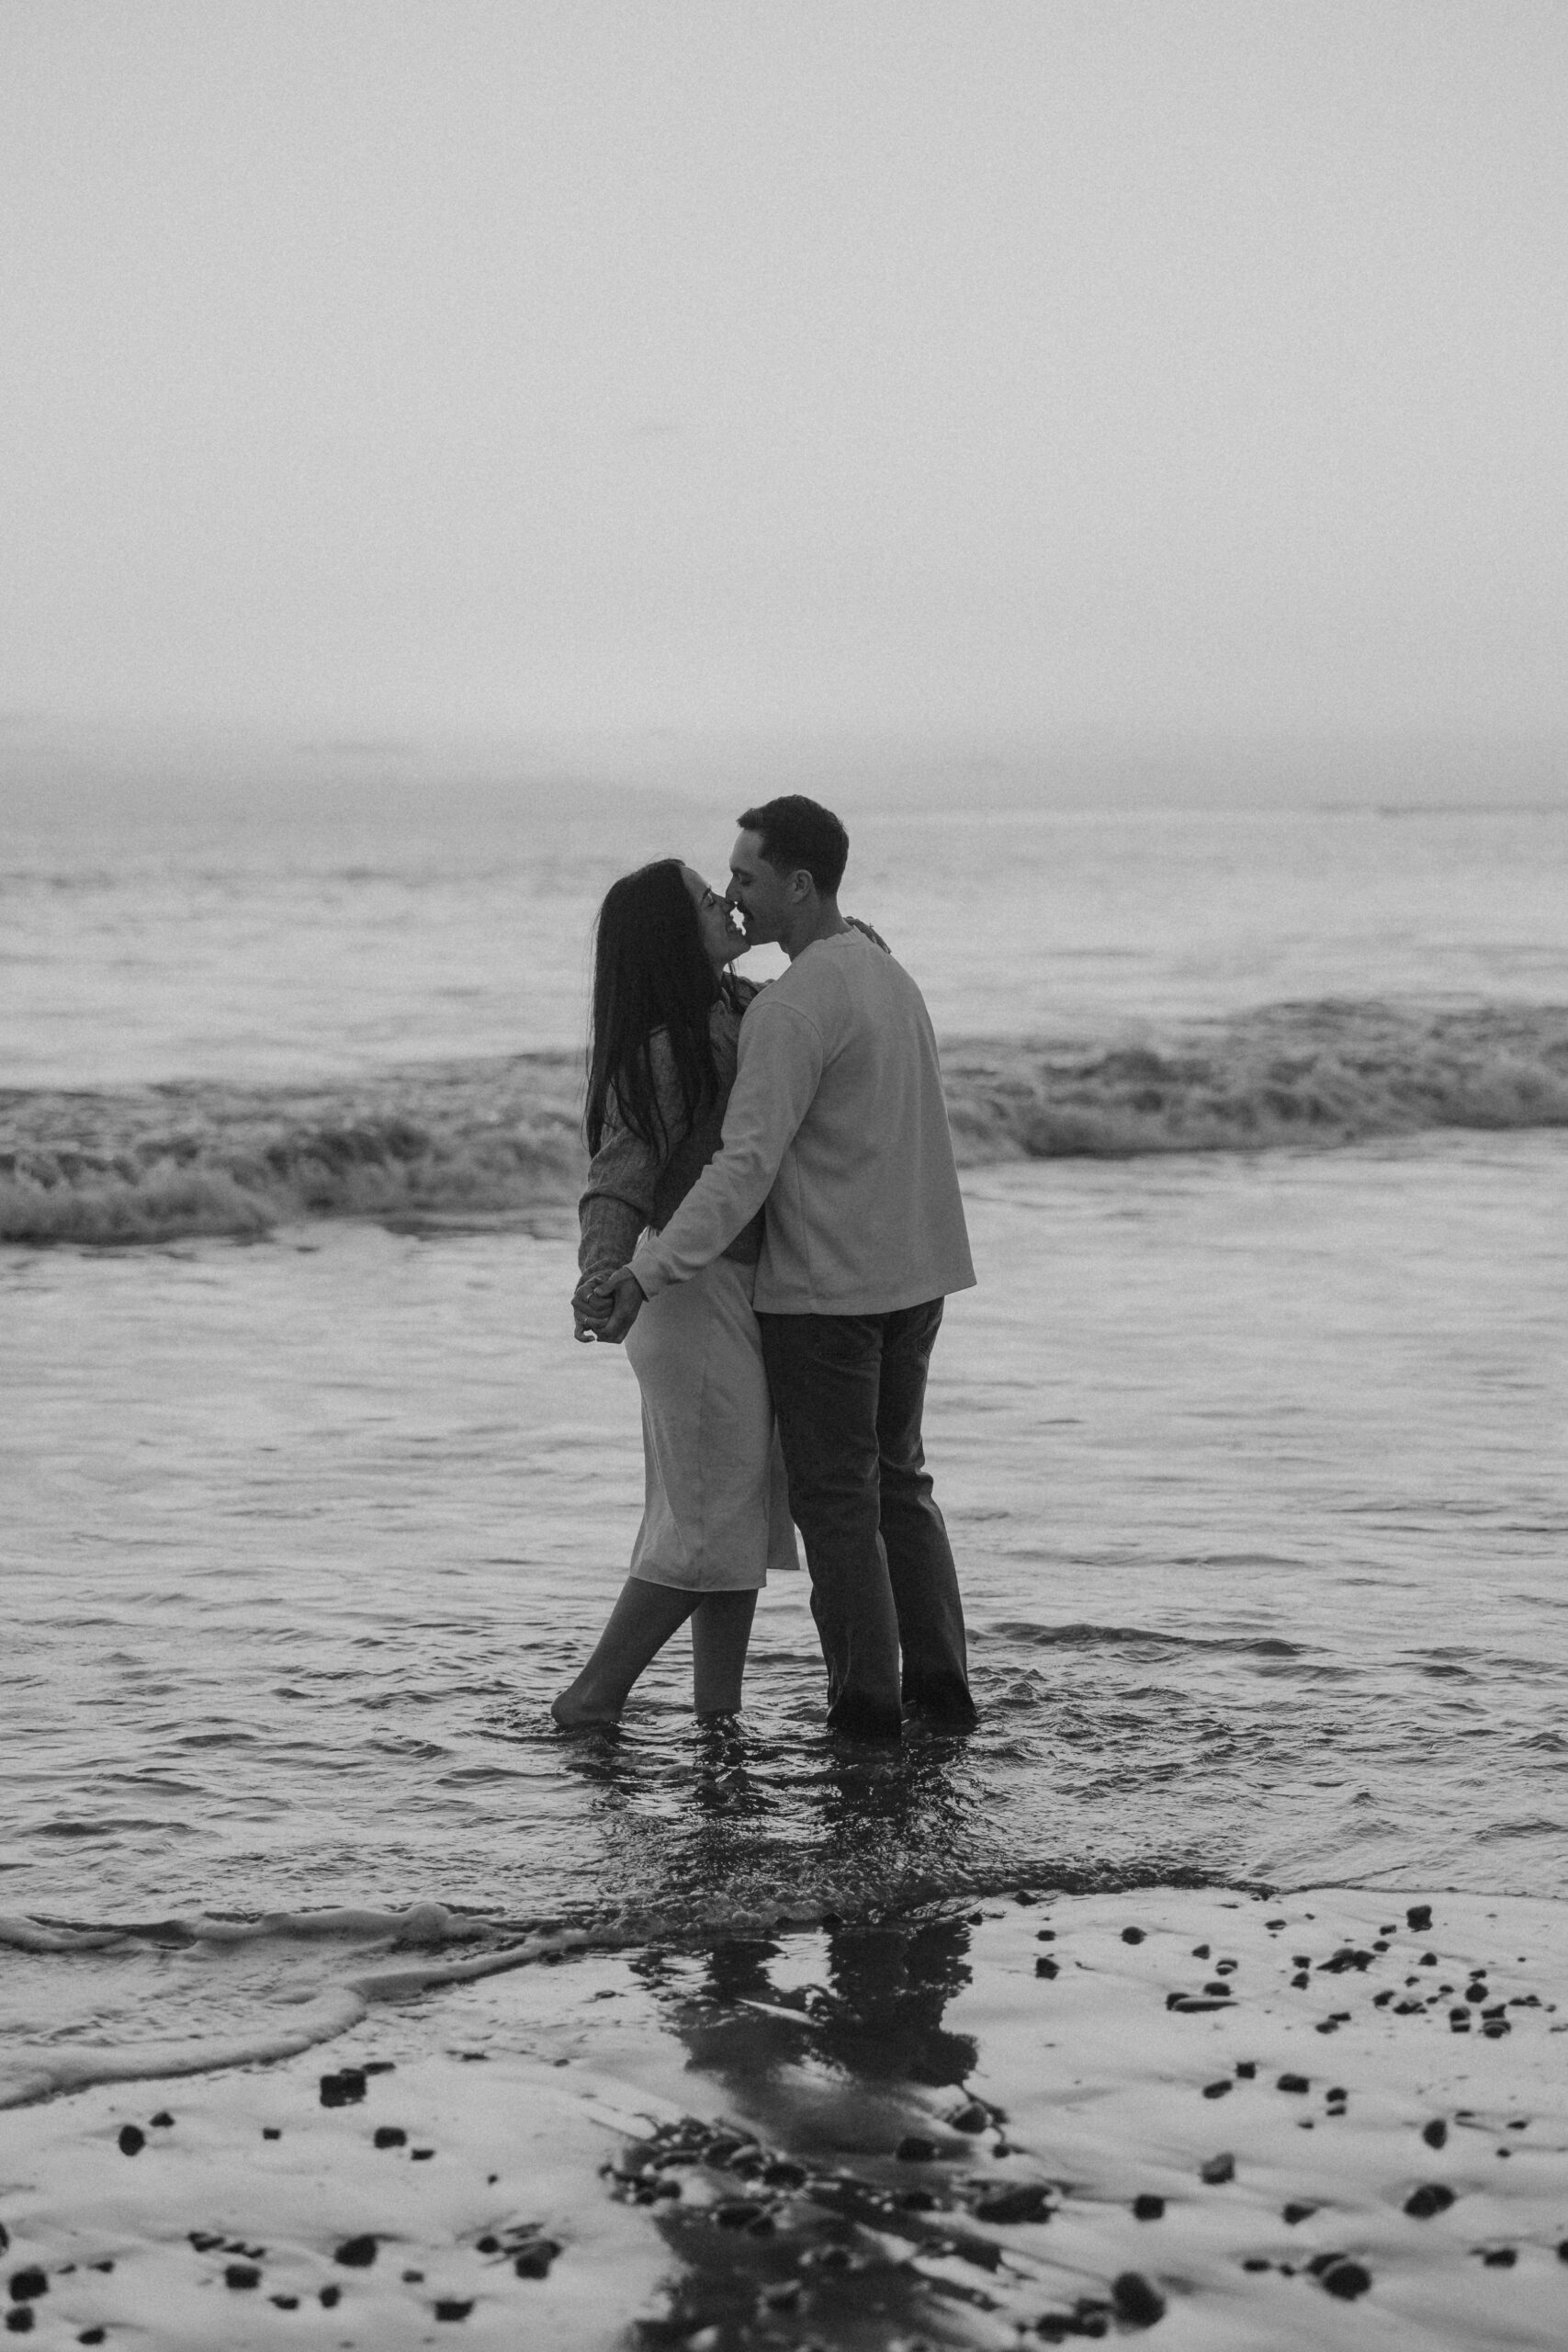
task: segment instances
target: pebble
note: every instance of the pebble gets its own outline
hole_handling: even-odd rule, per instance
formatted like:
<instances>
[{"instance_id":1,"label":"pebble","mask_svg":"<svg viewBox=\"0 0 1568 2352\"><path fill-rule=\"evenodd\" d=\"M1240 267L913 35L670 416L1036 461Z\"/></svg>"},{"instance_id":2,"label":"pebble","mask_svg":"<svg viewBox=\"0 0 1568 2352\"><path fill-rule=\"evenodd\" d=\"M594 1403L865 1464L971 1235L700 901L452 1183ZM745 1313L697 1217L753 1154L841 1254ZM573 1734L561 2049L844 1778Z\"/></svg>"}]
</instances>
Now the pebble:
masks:
<instances>
[{"instance_id":1,"label":"pebble","mask_svg":"<svg viewBox=\"0 0 1568 2352\"><path fill-rule=\"evenodd\" d=\"M1277 2087L1280 2091L1293 2094L1304 2094L1310 2090L1310 2078L1287 2072L1278 2078Z\"/></svg>"},{"instance_id":2,"label":"pebble","mask_svg":"<svg viewBox=\"0 0 1568 2352\"><path fill-rule=\"evenodd\" d=\"M224 2282L227 2288L237 2290L254 2290L260 2284L261 2271L254 2264L231 2263L225 2267Z\"/></svg>"},{"instance_id":3,"label":"pebble","mask_svg":"<svg viewBox=\"0 0 1568 2352\"><path fill-rule=\"evenodd\" d=\"M1449 2209L1455 2201L1454 2192L1444 2184L1431 2183L1417 2187L1405 2200L1402 2210L1407 2216L1425 2220Z\"/></svg>"},{"instance_id":4,"label":"pebble","mask_svg":"<svg viewBox=\"0 0 1568 2352\"><path fill-rule=\"evenodd\" d=\"M332 2109L363 2101L367 2091L367 2068L344 2068L320 2077L320 2098L322 2107Z\"/></svg>"},{"instance_id":5,"label":"pebble","mask_svg":"<svg viewBox=\"0 0 1568 2352\"><path fill-rule=\"evenodd\" d=\"M978 2200L973 2210L976 2219L997 2223L1043 2222L1051 2217L1048 2188L1043 2184L1019 2184L989 2191Z\"/></svg>"},{"instance_id":6,"label":"pebble","mask_svg":"<svg viewBox=\"0 0 1568 2352\"><path fill-rule=\"evenodd\" d=\"M1342 2300L1354 2300L1370 2290L1372 2283L1371 2276L1361 2265L1352 2261L1338 2261L1322 2274L1322 2284L1327 2292Z\"/></svg>"},{"instance_id":7,"label":"pebble","mask_svg":"<svg viewBox=\"0 0 1568 2352\"><path fill-rule=\"evenodd\" d=\"M366 2233L346 2240L337 2247L333 2259L341 2265L353 2267L367 2267L376 2261L378 2243L373 2234Z\"/></svg>"},{"instance_id":8,"label":"pebble","mask_svg":"<svg viewBox=\"0 0 1568 2352\"><path fill-rule=\"evenodd\" d=\"M1164 2217L1166 2207L1164 2199L1153 2193L1142 2193L1134 2199L1132 2209L1134 2218L1142 2222L1156 2221Z\"/></svg>"},{"instance_id":9,"label":"pebble","mask_svg":"<svg viewBox=\"0 0 1568 2352\"><path fill-rule=\"evenodd\" d=\"M145 2145L145 2135L140 2128L129 2123L122 2127L118 2136L118 2144L121 2153L127 2156L133 2156L139 2154Z\"/></svg>"},{"instance_id":10,"label":"pebble","mask_svg":"<svg viewBox=\"0 0 1568 2352\"><path fill-rule=\"evenodd\" d=\"M1200 2166L1200 2178L1206 2185L1223 2185L1235 2179L1235 2165L1234 2154L1226 2151L1207 2160Z\"/></svg>"},{"instance_id":11,"label":"pebble","mask_svg":"<svg viewBox=\"0 0 1568 2352\"><path fill-rule=\"evenodd\" d=\"M10 2296L14 2302L25 2302L43 2296L49 2292L49 2282L45 2271L38 2266L30 2266L12 2275L9 2284Z\"/></svg>"},{"instance_id":12,"label":"pebble","mask_svg":"<svg viewBox=\"0 0 1568 2352\"><path fill-rule=\"evenodd\" d=\"M1165 2300L1141 2273L1127 2270L1113 2279L1111 2290L1117 2314L1124 2324L1143 2327L1153 2325L1165 2314Z\"/></svg>"},{"instance_id":13,"label":"pebble","mask_svg":"<svg viewBox=\"0 0 1568 2352\"><path fill-rule=\"evenodd\" d=\"M1135 1927L1127 1927L1121 1931L1122 1941L1130 1945L1140 1944L1145 1939L1145 1930Z\"/></svg>"}]
</instances>

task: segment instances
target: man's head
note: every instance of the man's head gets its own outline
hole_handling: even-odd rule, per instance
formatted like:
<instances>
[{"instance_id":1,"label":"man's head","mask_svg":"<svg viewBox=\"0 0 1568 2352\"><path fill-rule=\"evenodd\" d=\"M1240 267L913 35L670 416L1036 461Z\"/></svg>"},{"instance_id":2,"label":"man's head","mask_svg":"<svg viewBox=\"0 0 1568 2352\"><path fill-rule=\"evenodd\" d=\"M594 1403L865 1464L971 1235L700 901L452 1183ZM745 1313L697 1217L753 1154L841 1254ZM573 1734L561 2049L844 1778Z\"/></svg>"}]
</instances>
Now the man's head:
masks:
<instances>
[{"instance_id":1,"label":"man's head","mask_svg":"<svg viewBox=\"0 0 1568 2352\"><path fill-rule=\"evenodd\" d=\"M731 858L728 899L742 916L749 945L777 940L792 954L827 921L837 929L836 896L848 857L848 835L836 814L804 796L789 794L746 810L738 820L741 830Z\"/></svg>"}]
</instances>

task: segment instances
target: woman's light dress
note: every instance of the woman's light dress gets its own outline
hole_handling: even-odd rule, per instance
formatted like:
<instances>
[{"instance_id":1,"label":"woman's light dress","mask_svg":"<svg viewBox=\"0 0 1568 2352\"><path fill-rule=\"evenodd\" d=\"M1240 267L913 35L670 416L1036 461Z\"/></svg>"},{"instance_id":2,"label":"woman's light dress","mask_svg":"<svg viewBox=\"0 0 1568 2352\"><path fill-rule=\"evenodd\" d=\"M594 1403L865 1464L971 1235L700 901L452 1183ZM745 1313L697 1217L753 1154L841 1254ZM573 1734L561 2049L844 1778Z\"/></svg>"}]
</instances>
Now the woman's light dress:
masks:
<instances>
[{"instance_id":1,"label":"woman's light dress","mask_svg":"<svg viewBox=\"0 0 1568 2352\"><path fill-rule=\"evenodd\" d=\"M718 1259L690 1282L671 1286L643 1306L625 1345L641 1390L646 1502L629 1570L638 1579L698 1592L757 1589L769 1573L799 1566L751 1298L761 1237L760 1216ZM581 1274L597 1277L626 1265L643 1228L661 1227L719 1146L724 1110L734 1077L740 1017L753 989L738 981L713 1010L710 1031L720 1084L718 1095L685 1126L671 1056L660 1032L650 1043L652 1071L667 1128L679 1140L665 1153L645 1145L618 1121L614 1102L581 1204Z\"/></svg>"}]
</instances>

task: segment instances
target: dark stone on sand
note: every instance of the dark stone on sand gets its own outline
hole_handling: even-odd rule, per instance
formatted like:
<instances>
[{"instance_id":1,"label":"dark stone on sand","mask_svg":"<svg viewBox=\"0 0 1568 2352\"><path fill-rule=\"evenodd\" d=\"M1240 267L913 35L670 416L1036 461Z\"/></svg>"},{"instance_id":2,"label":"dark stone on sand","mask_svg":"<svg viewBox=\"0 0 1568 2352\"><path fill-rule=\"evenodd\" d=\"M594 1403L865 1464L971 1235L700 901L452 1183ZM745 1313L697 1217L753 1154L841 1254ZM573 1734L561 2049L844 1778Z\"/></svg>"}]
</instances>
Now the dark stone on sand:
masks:
<instances>
[{"instance_id":1,"label":"dark stone on sand","mask_svg":"<svg viewBox=\"0 0 1568 2352\"><path fill-rule=\"evenodd\" d=\"M494 2236L487 2233L476 2241L476 2250L481 2254L491 2255L502 2251L501 2241Z\"/></svg>"},{"instance_id":2,"label":"dark stone on sand","mask_svg":"<svg viewBox=\"0 0 1568 2352\"><path fill-rule=\"evenodd\" d=\"M1451 2207L1455 2200L1454 2192L1444 2184L1431 2183L1417 2187L1405 2200L1402 2211L1411 2218L1427 2219Z\"/></svg>"},{"instance_id":3,"label":"dark stone on sand","mask_svg":"<svg viewBox=\"0 0 1568 2352\"><path fill-rule=\"evenodd\" d=\"M205 2253L221 2245L223 2242L220 2233L202 2231L193 2231L187 2233L188 2241L197 2253Z\"/></svg>"},{"instance_id":4,"label":"dark stone on sand","mask_svg":"<svg viewBox=\"0 0 1568 2352\"><path fill-rule=\"evenodd\" d=\"M1224 1998L1231 1996L1231 1989L1226 1981L1217 1977L1215 1980L1206 1983L1202 1988L1205 1995Z\"/></svg>"},{"instance_id":5,"label":"dark stone on sand","mask_svg":"<svg viewBox=\"0 0 1568 2352\"><path fill-rule=\"evenodd\" d=\"M1559 2243L1556 2250L1558 2258L1562 2262L1568 2264L1568 2237Z\"/></svg>"},{"instance_id":6,"label":"dark stone on sand","mask_svg":"<svg viewBox=\"0 0 1568 2352\"><path fill-rule=\"evenodd\" d=\"M261 2272L256 2265L246 2263L231 2263L225 2267L224 2279L225 2287L236 2290L254 2290L260 2285Z\"/></svg>"},{"instance_id":7,"label":"dark stone on sand","mask_svg":"<svg viewBox=\"0 0 1568 2352\"><path fill-rule=\"evenodd\" d=\"M1341 2300L1355 2300L1370 2290L1372 2283L1371 2276L1362 2266L1352 2261L1341 2261L1336 2263L1323 2274L1322 2283L1326 2292Z\"/></svg>"},{"instance_id":8,"label":"dark stone on sand","mask_svg":"<svg viewBox=\"0 0 1568 2352\"><path fill-rule=\"evenodd\" d=\"M990 2120L988 2110L977 2102L973 2102L964 2108L950 2120L952 2129L969 2134L977 2134L985 2132Z\"/></svg>"},{"instance_id":9,"label":"dark stone on sand","mask_svg":"<svg viewBox=\"0 0 1568 2352\"><path fill-rule=\"evenodd\" d=\"M1168 2007L1176 2013L1186 2015L1204 2014L1234 2007L1230 1999L1205 1996L1174 1995L1168 1997Z\"/></svg>"},{"instance_id":10,"label":"dark stone on sand","mask_svg":"<svg viewBox=\"0 0 1568 2352\"><path fill-rule=\"evenodd\" d=\"M117 2142L121 2153L127 2156L134 2156L140 2153L146 2143L145 2135L140 2128L128 2122L119 2132Z\"/></svg>"},{"instance_id":11,"label":"dark stone on sand","mask_svg":"<svg viewBox=\"0 0 1568 2352\"><path fill-rule=\"evenodd\" d=\"M907 2163L930 2163L937 2160L940 2153L937 2143L920 2135L909 2134L900 2141L894 2153L897 2161Z\"/></svg>"},{"instance_id":12,"label":"dark stone on sand","mask_svg":"<svg viewBox=\"0 0 1568 2352\"><path fill-rule=\"evenodd\" d=\"M1036 1958L1034 1972L1037 1978L1053 1979L1059 1973L1058 1962L1046 1955Z\"/></svg>"},{"instance_id":13,"label":"dark stone on sand","mask_svg":"<svg viewBox=\"0 0 1568 2352\"><path fill-rule=\"evenodd\" d=\"M35 2324L34 2312L30 2304L13 2304L6 2312L5 2324L7 2330L14 2333L30 2332Z\"/></svg>"},{"instance_id":14,"label":"dark stone on sand","mask_svg":"<svg viewBox=\"0 0 1568 2352\"><path fill-rule=\"evenodd\" d=\"M437 2301L434 2307L434 2316L438 2322L457 2322L467 2319L473 2308L473 2301L449 2299Z\"/></svg>"},{"instance_id":15,"label":"dark stone on sand","mask_svg":"<svg viewBox=\"0 0 1568 2352\"><path fill-rule=\"evenodd\" d=\"M1298 1989L1304 1989L1308 1986L1310 1979L1307 1971L1299 1971L1292 1977L1291 1982L1293 1988Z\"/></svg>"},{"instance_id":16,"label":"dark stone on sand","mask_svg":"<svg viewBox=\"0 0 1568 2352\"><path fill-rule=\"evenodd\" d=\"M372 2233L363 2233L346 2240L336 2248L333 2258L341 2266L353 2267L367 2267L376 2262L378 2251L378 2240Z\"/></svg>"},{"instance_id":17,"label":"dark stone on sand","mask_svg":"<svg viewBox=\"0 0 1568 2352\"><path fill-rule=\"evenodd\" d=\"M1428 1904L1408 1907L1405 1916L1406 1925L1411 1930L1419 1932L1428 1929L1432 1923L1432 1908Z\"/></svg>"},{"instance_id":18,"label":"dark stone on sand","mask_svg":"<svg viewBox=\"0 0 1568 2352\"><path fill-rule=\"evenodd\" d=\"M1423 2127L1421 2136L1426 2144L1435 2149L1440 2149L1446 2143L1448 2135L1448 2125L1442 2119L1433 2119Z\"/></svg>"},{"instance_id":19,"label":"dark stone on sand","mask_svg":"<svg viewBox=\"0 0 1568 2352\"><path fill-rule=\"evenodd\" d=\"M401 2283L417 2284L423 2283L426 2275L422 2269L406 2268L400 2274Z\"/></svg>"},{"instance_id":20,"label":"dark stone on sand","mask_svg":"<svg viewBox=\"0 0 1568 2352\"><path fill-rule=\"evenodd\" d=\"M1517 2260L1517 2251L1512 2247L1500 2247L1484 2252L1482 2258L1485 2267L1513 2267Z\"/></svg>"},{"instance_id":21,"label":"dark stone on sand","mask_svg":"<svg viewBox=\"0 0 1568 2352\"><path fill-rule=\"evenodd\" d=\"M1114 2278L1111 2290L1117 2315L1124 2324L1140 2327L1152 2326L1165 2314L1165 2301L1148 2280L1136 2271L1126 2271Z\"/></svg>"},{"instance_id":22,"label":"dark stone on sand","mask_svg":"<svg viewBox=\"0 0 1568 2352\"><path fill-rule=\"evenodd\" d=\"M1035 1939L1043 1942L1053 1941L1056 1939L1056 1930L1048 1928L1044 1928L1036 1932Z\"/></svg>"},{"instance_id":23,"label":"dark stone on sand","mask_svg":"<svg viewBox=\"0 0 1568 2352\"><path fill-rule=\"evenodd\" d=\"M364 2063L357 2071L367 2076L395 2071L395 2062L372 2060ZM481 2058L485 2056L485 2052L474 2053L464 2052L464 2056L468 2057L476 2054Z\"/></svg>"},{"instance_id":24,"label":"dark stone on sand","mask_svg":"<svg viewBox=\"0 0 1568 2352\"><path fill-rule=\"evenodd\" d=\"M107 2273L112 2272L116 2267L113 2257L88 2264L88 2267L98 2272Z\"/></svg>"},{"instance_id":25,"label":"dark stone on sand","mask_svg":"<svg viewBox=\"0 0 1568 2352\"><path fill-rule=\"evenodd\" d=\"M973 2210L976 2219L995 2223L1007 2224L1043 2222L1051 2217L1048 2188L1043 2184L1017 2184L988 2191L978 2200Z\"/></svg>"},{"instance_id":26,"label":"dark stone on sand","mask_svg":"<svg viewBox=\"0 0 1568 2352\"><path fill-rule=\"evenodd\" d=\"M518 2278L539 2279L547 2276L552 2264L561 2251L558 2243L547 2238L541 2238L520 2252L513 2261L513 2272Z\"/></svg>"},{"instance_id":27,"label":"dark stone on sand","mask_svg":"<svg viewBox=\"0 0 1568 2352\"><path fill-rule=\"evenodd\" d=\"M49 2290L49 2280L43 2269L35 2265L14 2273L9 2282L10 2300L17 2303L27 2302L46 2295Z\"/></svg>"},{"instance_id":28,"label":"dark stone on sand","mask_svg":"<svg viewBox=\"0 0 1568 2352\"><path fill-rule=\"evenodd\" d=\"M405 2145L407 2141L407 2132L402 2127L385 2125L376 2129L373 2135L373 2144L378 2151Z\"/></svg>"},{"instance_id":29,"label":"dark stone on sand","mask_svg":"<svg viewBox=\"0 0 1568 2352\"><path fill-rule=\"evenodd\" d=\"M367 2088L367 2072L361 2068L344 2068L320 2077L320 2103L326 2108L338 2108L363 2100Z\"/></svg>"},{"instance_id":30,"label":"dark stone on sand","mask_svg":"<svg viewBox=\"0 0 1568 2352\"><path fill-rule=\"evenodd\" d=\"M299 2298L296 2295L285 2294L276 2294L267 2299L275 2307L287 2311L296 2310L299 2306Z\"/></svg>"},{"instance_id":31,"label":"dark stone on sand","mask_svg":"<svg viewBox=\"0 0 1568 2352\"><path fill-rule=\"evenodd\" d=\"M262 2135L264 2140L276 2141L281 2138L281 2130L277 2127L263 2127Z\"/></svg>"},{"instance_id":32,"label":"dark stone on sand","mask_svg":"<svg viewBox=\"0 0 1568 2352\"><path fill-rule=\"evenodd\" d=\"M150 2127L160 2129L173 2128L175 2120L172 2114L166 2110L161 2110L150 2119Z\"/></svg>"},{"instance_id":33,"label":"dark stone on sand","mask_svg":"<svg viewBox=\"0 0 1568 2352\"><path fill-rule=\"evenodd\" d=\"M437 2152L433 2148L415 2148L410 2151L411 2161L421 2162L432 2160Z\"/></svg>"},{"instance_id":34,"label":"dark stone on sand","mask_svg":"<svg viewBox=\"0 0 1568 2352\"><path fill-rule=\"evenodd\" d=\"M106 2339L106 2329L101 2325L96 2325L80 2332L76 2339L80 2344L92 2346L102 2344Z\"/></svg>"},{"instance_id":35,"label":"dark stone on sand","mask_svg":"<svg viewBox=\"0 0 1568 2352\"><path fill-rule=\"evenodd\" d=\"M318 2299L321 2306L328 2309L335 2308L341 2299L342 2288L335 2284L328 2284L320 2289Z\"/></svg>"},{"instance_id":36,"label":"dark stone on sand","mask_svg":"<svg viewBox=\"0 0 1568 2352\"><path fill-rule=\"evenodd\" d=\"M1128 1927L1122 1930L1122 1941L1131 1945L1140 1944L1145 1939L1145 1931L1135 1927Z\"/></svg>"},{"instance_id":37,"label":"dark stone on sand","mask_svg":"<svg viewBox=\"0 0 1568 2352\"><path fill-rule=\"evenodd\" d=\"M1290 2202L1282 2210L1281 2218L1289 2225L1293 2226L1309 2218L1317 2209L1313 2204L1302 2202Z\"/></svg>"},{"instance_id":38,"label":"dark stone on sand","mask_svg":"<svg viewBox=\"0 0 1568 2352\"><path fill-rule=\"evenodd\" d=\"M1156 2221L1163 2218L1166 2208L1164 2198L1152 2193L1142 2193L1134 2199L1132 2210L1134 2218L1142 2222Z\"/></svg>"},{"instance_id":39,"label":"dark stone on sand","mask_svg":"<svg viewBox=\"0 0 1568 2352\"><path fill-rule=\"evenodd\" d=\"M1289 1923L1281 1918L1264 1922L1267 1929L1271 1932L1283 1929Z\"/></svg>"},{"instance_id":40,"label":"dark stone on sand","mask_svg":"<svg viewBox=\"0 0 1568 2352\"><path fill-rule=\"evenodd\" d=\"M1225 2151L1207 2160L1200 2166L1200 2178L1206 2185L1223 2185L1234 2180L1235 2169L1234 2154Z\"/></svg>"},{"instance_id":41,"label":"dark stone on sand","mask_svg":"<svg viewBox=\"0 0 1568 2352\"><path fill-rule=\"evenodd\" d=\"M1248 2257L1244 2259L1241 2266L1244 2270L1250 2273L1262 2273L1272 2267L1268 2259L1263 2257Z\"/></svg>"},{"instance_id":42,"label":"dark stone on sand","mask_svg":"<svg viewBox=\"0 0 1568 2352\"><path fill-rule=\"evenodd\" d=\"M1237 2062L1235 2071L1237 2077L1246 2080L1251 2080L1256 2078L1258 2069L1256 2062Z\"/></svg>"},{"instance_id":43,"label":"dark stone on sand","mask_svg":"<svg viewBox=\"0 0 1568 2352\"><path fill-rule=\"evenodd\" d=\"M1278 2077L1277 2088L1282 2092L1296 2094L1304 2094L1310 2090L1310 2079L1298 2075L1288 2073Z\"/></svg>"},{"instance_id":44,"label":"dark stone on sand","mask_svg":"<svg viewBox=\"0 0 1568 2352\"><path fill-rule=\"evenodd\" d=\"M1222 2078L1203 2086L1202 2095L1206 2099L1216 2099L1229 2094L1235 2086L1230 2078Z\"/></svg>"}]
</instances>

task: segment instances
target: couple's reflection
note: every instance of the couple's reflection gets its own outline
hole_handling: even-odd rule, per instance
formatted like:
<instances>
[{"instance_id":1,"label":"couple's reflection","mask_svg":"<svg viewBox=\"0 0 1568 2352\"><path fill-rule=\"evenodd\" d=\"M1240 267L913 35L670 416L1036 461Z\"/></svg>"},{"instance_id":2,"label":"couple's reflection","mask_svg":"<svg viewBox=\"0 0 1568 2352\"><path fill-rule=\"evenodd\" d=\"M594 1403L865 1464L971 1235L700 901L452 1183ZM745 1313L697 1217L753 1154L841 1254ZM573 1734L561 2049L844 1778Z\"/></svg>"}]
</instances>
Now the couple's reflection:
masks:
<instances>
[{"instance_id":1,"label":"couple's reflection","mask_svg":"<svg viewBox=\"0 0 1568 2352\"><path fill-rule=\"evenodd\" d=\"M944 2027L946 2007L968 1981L968 1925L960 1917L897 1916L942 1897L973 1857L977 1838L960 1743L916 1740L889 1755L817 1736L797 1744L759 1738L734 1724L700 1734L694 1754L614 1739L580 1761L601 1792L598 1818L609 1864L637 1910L684 1941L705 1914L715 1923L694 1982L689 1962L668 1971L654 1951L634 1963L700 2067L719 2078L740 2105L775 2104L769 2087L810 2075L892 2091L900 2084L940 2089L960 2086L977 2060L974 2041Z\"/></svg>"}]
</instances>

